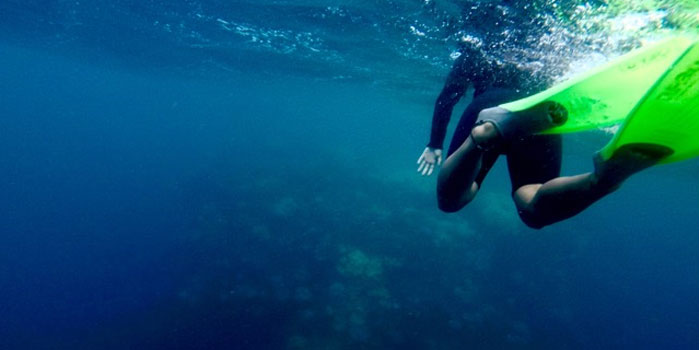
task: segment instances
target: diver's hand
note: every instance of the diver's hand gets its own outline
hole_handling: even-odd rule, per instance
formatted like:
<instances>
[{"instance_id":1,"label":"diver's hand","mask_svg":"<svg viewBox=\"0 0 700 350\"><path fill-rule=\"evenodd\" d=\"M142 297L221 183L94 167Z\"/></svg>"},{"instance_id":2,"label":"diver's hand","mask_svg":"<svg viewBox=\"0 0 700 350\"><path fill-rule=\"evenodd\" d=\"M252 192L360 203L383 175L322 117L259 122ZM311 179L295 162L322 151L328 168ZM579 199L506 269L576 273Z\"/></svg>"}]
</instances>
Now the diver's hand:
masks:
<instances>
[{"instance_id":1,"label":"diver's hand","mask_svg":"<svg viewBox=\"0 0 700 350\"><path fill-rule=\"evenodd\" d=\"M417 163L419 166L417 170L423 176L430 176L433 172L436 165L440 166L442 162L442 149L435 149L427 146L417 161Z\"/></svg>"}]
</instances>

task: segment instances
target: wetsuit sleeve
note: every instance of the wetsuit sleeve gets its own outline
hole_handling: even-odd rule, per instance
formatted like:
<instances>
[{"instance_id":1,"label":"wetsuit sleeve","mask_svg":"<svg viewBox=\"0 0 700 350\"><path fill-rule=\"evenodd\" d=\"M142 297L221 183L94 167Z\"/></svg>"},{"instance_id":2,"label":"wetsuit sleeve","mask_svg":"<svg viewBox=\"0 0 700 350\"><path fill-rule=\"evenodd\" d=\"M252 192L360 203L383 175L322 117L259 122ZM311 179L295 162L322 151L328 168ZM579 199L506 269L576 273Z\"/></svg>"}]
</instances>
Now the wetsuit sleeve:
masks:
<instances>
[{"instance_id":1,"label":"wetsuit sleeve","mask_svg":"<svg viewBox=\"0 0 700 350\"><path fill-rule=\"evenodd\" d=\"M448 76L445 84L435 103L431 129L430 140L427 146L436 149L442 149L448 126L454 107L463 96L469 87L468 70L468 55L462 54L455 62Z\"/></svg>"}]
</instances>

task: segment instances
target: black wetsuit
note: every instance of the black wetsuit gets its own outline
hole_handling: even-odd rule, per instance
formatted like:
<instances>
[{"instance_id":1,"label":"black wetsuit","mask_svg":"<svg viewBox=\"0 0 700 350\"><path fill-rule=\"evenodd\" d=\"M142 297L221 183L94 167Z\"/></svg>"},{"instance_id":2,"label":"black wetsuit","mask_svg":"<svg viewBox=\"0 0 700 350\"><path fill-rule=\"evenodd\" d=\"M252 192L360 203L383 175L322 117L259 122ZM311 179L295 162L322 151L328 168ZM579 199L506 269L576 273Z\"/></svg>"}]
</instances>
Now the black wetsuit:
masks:
<instances>
[{"instance_id":1,"label":"black wetsuit","mask_svg":"<svg viewBox=\"0 0 700 350\"><path fill-rule=\"evenodd\" d=\"M442 150L447 128L454 107L473 83L474 88L474 97L462 115L448 149L447 156L453 153L468 138L481 110L521 98L544 89L546 84L534 81L529 74L512 65L488 62L478 50L462 49L449 74L446 82L435 104L429 147ZM561 165L561 153L562 143L560 135L534 135L507 141L502 147L485 152L481 170L475 181L480 185L500 154L506 154L513 192L524 185L545 182L559 176Z\"/></svg>"}]
</instances>

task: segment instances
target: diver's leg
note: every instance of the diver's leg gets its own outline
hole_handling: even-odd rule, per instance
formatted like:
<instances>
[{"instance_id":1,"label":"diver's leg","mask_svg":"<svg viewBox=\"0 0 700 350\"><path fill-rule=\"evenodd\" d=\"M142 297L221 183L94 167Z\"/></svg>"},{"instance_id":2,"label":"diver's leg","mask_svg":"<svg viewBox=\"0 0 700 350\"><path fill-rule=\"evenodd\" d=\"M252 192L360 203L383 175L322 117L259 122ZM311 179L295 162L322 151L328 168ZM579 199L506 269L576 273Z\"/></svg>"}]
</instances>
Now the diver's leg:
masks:
<instances>
[{"instance_id":1,"label":"diver's leg","mask_svg":"<svg viewBox=\"0 0 700 350\"><path fill-rule=\"evenodd\" d=\"M492 148L491 144L498 136L497 130L491 123L484 123L473 128L470 135L444 162L438 176L437 195L439 209L448 212L454 212L460 210L473 199L479 188L479 176L482 180L486 173L497 157L493 157L484 165L484 159L485 149Z\"/></svg>"},{"instance_id":2,"label":"diver's leg","mask_svg":"<svg viewBox=\"0 0 700 350\"><path fill-rule=\"evenodd\" d=\"M542 184L532 184L519 187L515 192L513 196L521 217L527 225L536 228L540 228L574 216L608 194L618 189L628 177L655 164L664 157L670 154L671 150L662 146L644 144L633 144L624 146L617 150L608 161L596 161L596 171L574 176L554 178Z\"/></svg>"},{"instance_id":3,"label":"diver's leg","mask_svg":"<svg viewBox=\"0 0 700 350\"><path fill-rule=\"evenodd\" d=\"M449 148L447 158L443 164L438 177L437 195L439 209L448 212L455 212L462 208L473 199L488 172L497 159L499 154L501 140L497 128L492 124L487 122L474 126L481 111L511 100L522 97L518 91L508 89L493 88L475 97L463 113L457 126Z\"/></svg>"},{"instance_id":4,"label":"diver's leg","mask_svg":"<svg viewBox=\"0 0 700 350\"><path fill-rule=\"evenodd\" d=\"M518 92L513 90L496 88L487 91L475 97L464 111L458 123L448 149L447 158L443 164L438 177L437 196L439 209L448 212L454 212L462 208L473 199L486 175L498 158L499 152L494 146L499 131L490 123L474 126L479 114L483 110L520 97Z\"/></svg>"},{"instance_id":5,"label":"diver's leg","mask_svg":"<svg viewBox=\"0 0 700 350\"><path fill-rule=\"evenodd\" d=\"M573 176L556 178L541 184L531 184L522 186L516 190L513 196L519 214L524 223L533 228L540 228L574 216L582 211L595 202L616 189L616 187L603 188L596 185L597 181L594 172Z\"/></svg>"}]
</instances>

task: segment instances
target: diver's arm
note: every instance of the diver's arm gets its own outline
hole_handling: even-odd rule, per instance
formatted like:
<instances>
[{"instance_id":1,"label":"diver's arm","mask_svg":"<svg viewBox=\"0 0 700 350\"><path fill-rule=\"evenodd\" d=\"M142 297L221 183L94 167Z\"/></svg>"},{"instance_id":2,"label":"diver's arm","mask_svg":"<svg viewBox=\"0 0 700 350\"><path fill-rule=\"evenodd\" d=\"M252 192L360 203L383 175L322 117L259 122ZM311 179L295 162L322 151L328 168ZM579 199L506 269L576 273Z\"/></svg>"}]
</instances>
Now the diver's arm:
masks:
<instances>
[{"instance_id":1,"label":"diver's arm","mask_svg":"<svg viewBox=\"0 0 700 350\"><path fill-rule=\"evenodd\" d=\"M432 174L436 166L440 166L442 162L442 149L447 129L451 116L454 107L468 89L469 85L466 66L467 62L465 55L461 55L457 60L453 66L448 76L444 86L436 101L433 116L430 138L429 143L417 161L418 167L418 172L427 177Z\"/></svg>"},{"instance_id":2,"label":"diver's arm","mask_svg":"<svg viewBox=\"0 0 700 350\"><path fill-rule=\"evenodd\" d=\"M466 69L466 55L462 55L455 63L448 76L445 84L435 103L431 129L430 140L427 146L433 149L442 149L448 125L455 105L463 97L469 86L469 81Z\"/></svg>"}]
</instances>

